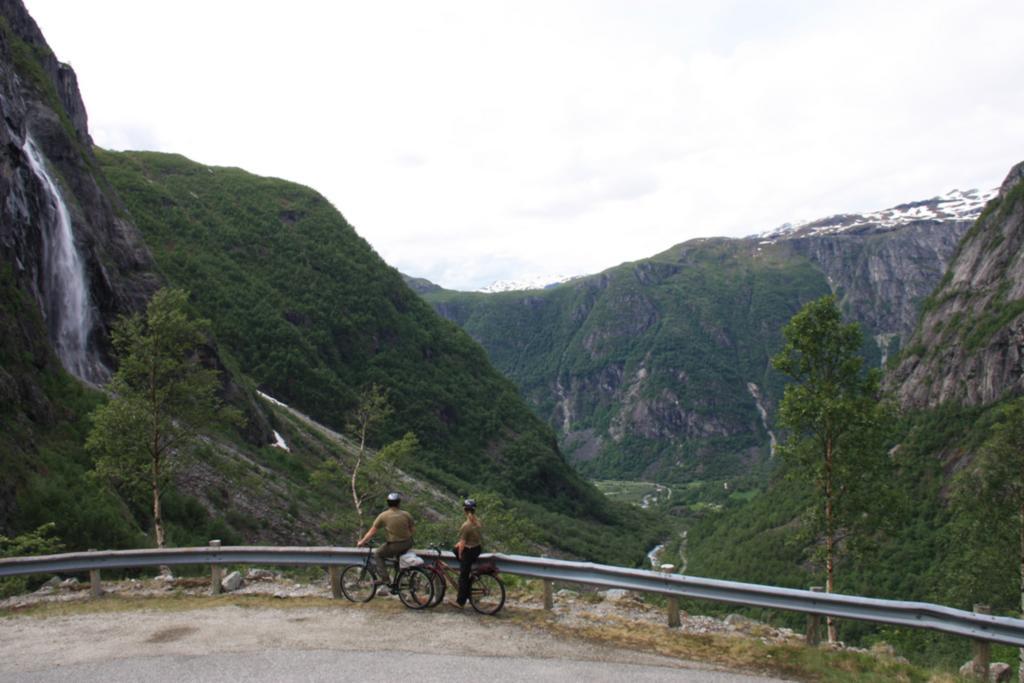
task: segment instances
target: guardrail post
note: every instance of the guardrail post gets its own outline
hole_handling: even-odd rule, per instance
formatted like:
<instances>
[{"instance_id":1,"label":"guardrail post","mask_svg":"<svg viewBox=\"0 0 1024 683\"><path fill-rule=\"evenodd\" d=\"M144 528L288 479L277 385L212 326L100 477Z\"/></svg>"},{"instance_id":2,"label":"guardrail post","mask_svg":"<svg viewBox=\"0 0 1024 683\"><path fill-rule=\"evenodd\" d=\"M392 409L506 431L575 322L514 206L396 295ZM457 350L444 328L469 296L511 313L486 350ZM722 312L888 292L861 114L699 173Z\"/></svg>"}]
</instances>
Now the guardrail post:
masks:
<instances>
[{"instance_id":1,"label":"guardrail post","mask_svg":"<svg viewBox=\"0 0 1024 683\"><path fill-rule=\"evenodd\" d=\"M806 643L811 646L817 646L820 642L820 636L821 616L810 612L807 617ZM811 592L823 592L824 588L820 586L813 586L809 588Z\"/></svg>"},{"instance_id":2,"label":"guardrail post","mask_svg":"<svg viewBox=\"0 0 1024 683\"><path fill-rule=\"evenodd\" d=\"M90 591L91 597L100 597L103 593L101 582L101 575L99 569L93 569L89 571L90 583ZM90 549L87 551L92 553L97 552L96 549Z\"/></svg>"},{"instance_id":3,"label":"guardrail post","mask_svg":"<svg viewBox=\"0 0 1024 683\"><path fill-rule=\"evenodd\" d=\"M976 639L973 643L973 648L974 654L972 662L972 667L974 675L986 681L989 679L989 669L991 658L991 646L990 642L984 640ZM991 610L990 606L983 604L975 604L973 608L974 612L980 614L991 614Z\"/></svg>"},{"instance_id":4,"label":"guardrail post","mask_svg":"<svg viewBox=\"0 0 1024 683\"><path fill-rule=\"evenodd\" d=\"M329 574L332 596L335 599L339 599L343 597L343 594L341 590L341 566L337 565L329 565Z\"/></svg>"},{"instance_id":5,"label":"guardrail post","mask_svg":"<svg viewBox=\"0 0 1024 683\"><path fill-rule=\"evenodd\" d=\"M553 609L553 586L552 581L548 579L542 580L543 586L543 601L544 609L549 611Z\"/></svg>"},{"instance_id":6,"label":"guardrail post","mask_svg":"<svg viewBox=\"0 0 1024 683\"><path fill-rule=\"evenodd\" d=\"M219 565L213 564L211 566L211 595L217 595L221 594L221 569ZM217 539L209 540L209 546L213 548L217 548L221 547L221 541Z\"/></svg>"},{"instance_id":7,"label":"guardrail post","mask_svg":"<svg viewBox=\"0 0 1024 683\"><path fill-rule=\"evenodd\" d=\"M677 628L681 626L680 612L679 607L678 596L670 595L668 598L668 603L667 607L668 613L668 626L671 628ZM667 574L673 573L675 569L675 565L669 564L661 564L660 571Z\"/></svg>"},{"instance_id":8,"label":"guardrail post","mask_svg":"<svg viewBox=\"0 0 1024 683\"><path fill-rule=\"evenodd\" d=\"M673 595L668 597L668 626L671 628L677 628L681 626L680 609L679 611L678 597Z\"/></svg>"}]
</instances>

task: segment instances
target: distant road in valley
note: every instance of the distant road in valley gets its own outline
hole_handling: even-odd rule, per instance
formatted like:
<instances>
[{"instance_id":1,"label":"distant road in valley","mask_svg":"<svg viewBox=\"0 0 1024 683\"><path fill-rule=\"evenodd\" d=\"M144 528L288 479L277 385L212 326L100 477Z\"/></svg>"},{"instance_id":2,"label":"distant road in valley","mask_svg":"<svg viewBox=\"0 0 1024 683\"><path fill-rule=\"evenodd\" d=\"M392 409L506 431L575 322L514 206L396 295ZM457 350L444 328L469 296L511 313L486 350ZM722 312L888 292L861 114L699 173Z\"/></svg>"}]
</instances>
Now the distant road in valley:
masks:
<instances>
[{"instance_id":1,"label":"distant road in valley","mask_svg":"<svg viewBox=\"0 0 1024 683\"><path fill-rule=\"evenodd\" d=\"M130 611L47 617L17 616L0 619L0 681L167 681L335 681L339 680L478 681L549 681L584 680L594 683L629 680L634 682L701 681L735 683L780 680L719 670L707 665L555 636L542 630L521 626L508 619L483 617L444 606L429 612L414 612L391 606L299 607L284 604L279 608L224 606L188 611Z\"/></svg>"}]
</instances>

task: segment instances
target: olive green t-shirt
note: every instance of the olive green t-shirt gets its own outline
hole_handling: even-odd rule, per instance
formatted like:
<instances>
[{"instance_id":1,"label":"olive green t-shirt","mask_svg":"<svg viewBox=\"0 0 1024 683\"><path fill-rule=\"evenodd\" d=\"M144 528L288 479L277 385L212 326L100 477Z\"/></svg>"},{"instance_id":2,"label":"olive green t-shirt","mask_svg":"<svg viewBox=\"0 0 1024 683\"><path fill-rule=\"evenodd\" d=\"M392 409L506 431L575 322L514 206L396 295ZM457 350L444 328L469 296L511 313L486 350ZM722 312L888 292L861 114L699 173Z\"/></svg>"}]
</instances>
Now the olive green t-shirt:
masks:
<instances>
[{"instance_id":1,"label":"olive green t-shirt","mask_svg":"<svg viewBox=\"0 0 1024 683\"><path fill-rule=\"evenodd\" d=\"M467 519L460 528L459 535L459 540L463 542L465 547L470 548L480 546L482 542L482 538L481 525L475 524Z\"/></svg>"},{"instance_id":2,"label":"olive green t-shirt","mask_svg":"<svg viewBox=\"0 0 1024 683\"><path fill-rule=\"evenodd\" d=\"M382 527L386 530L388 542L396 542L407 541L412 538L413 519L409 513L403 510L395 508L389 508L378 515L373 524L373 526L378 528Z\"/></svg>"}]
</instances>

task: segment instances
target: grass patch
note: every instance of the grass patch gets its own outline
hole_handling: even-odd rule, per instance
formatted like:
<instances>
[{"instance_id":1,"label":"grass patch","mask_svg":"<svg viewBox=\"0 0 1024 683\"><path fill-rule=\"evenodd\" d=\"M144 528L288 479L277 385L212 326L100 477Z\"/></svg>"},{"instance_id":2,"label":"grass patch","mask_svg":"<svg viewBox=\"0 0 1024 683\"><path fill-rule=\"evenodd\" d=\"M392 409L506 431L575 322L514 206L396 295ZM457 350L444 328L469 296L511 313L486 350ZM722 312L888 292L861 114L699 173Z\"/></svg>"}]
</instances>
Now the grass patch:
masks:
<instances>
[{"instance_id":1,"label":"grass patch","mask_svg":"<svg viewBox=\"0 0 1024 683\"><path fill-rule=\"evenodd\" d=\"M613 500L633 505L642 506L646 500L649 507L654 507L667 502L671 499L671 488L650 482L622 480L595 480L591 482L607 497Z\"/></svg>"},{"instance_id":2,"label":"grass patch","mask_svg":"<svg viewBox=\"0 0 1024 683\"><path fill-rule=\"evenodd\" d=\"M975 321L973 328L964 339L964 346L969 351L976 351L980 349L998 332L1006 327L1011 322L1024 312L1024 299L1009 302L990 304L990 310L986 311L980 318Z\"/></svg>"}]
</instances>

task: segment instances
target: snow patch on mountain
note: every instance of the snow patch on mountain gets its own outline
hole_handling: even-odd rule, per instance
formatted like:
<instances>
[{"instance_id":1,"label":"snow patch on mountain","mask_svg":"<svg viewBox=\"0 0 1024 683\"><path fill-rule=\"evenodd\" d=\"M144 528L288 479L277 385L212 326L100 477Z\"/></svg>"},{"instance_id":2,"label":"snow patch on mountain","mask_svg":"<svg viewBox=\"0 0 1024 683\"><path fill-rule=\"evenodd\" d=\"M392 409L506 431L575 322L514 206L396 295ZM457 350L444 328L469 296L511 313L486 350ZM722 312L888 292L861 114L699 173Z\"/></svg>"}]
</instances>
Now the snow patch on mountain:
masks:
<instances>
[{"instance_id":1,"label":"snow patch on mountain","mask_svg":"<svg viewBox=\"0 0 1024 683\"><path fill-rule=\"evenodd\" d=\"M818 220L789 223L753 236L764 244L784 239L848 232L886 231L916 222L927 221L973 221L978 217L989 200L996 196L998 189L983 191L974 189L966 191L953 190L943 195L920 201L903 204L887 209L865 214L841 214Z\"/></svg>"},{"instance_id":2,"label":"snow patch on mountain","mask_svg":"<svg viewBox=\"0 0 1024 683\"><path fill-rule=\"evenodd\" d=\"M561 275L543 275L515 280L502 280L496 281L476 291L487 293L494 293L512 291L533 290L544 289L558 285L584 276L578 275L571 276Z\"/></svg>"}]
</instances>

